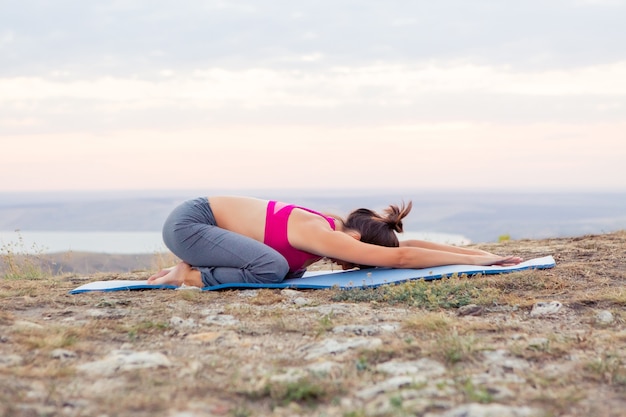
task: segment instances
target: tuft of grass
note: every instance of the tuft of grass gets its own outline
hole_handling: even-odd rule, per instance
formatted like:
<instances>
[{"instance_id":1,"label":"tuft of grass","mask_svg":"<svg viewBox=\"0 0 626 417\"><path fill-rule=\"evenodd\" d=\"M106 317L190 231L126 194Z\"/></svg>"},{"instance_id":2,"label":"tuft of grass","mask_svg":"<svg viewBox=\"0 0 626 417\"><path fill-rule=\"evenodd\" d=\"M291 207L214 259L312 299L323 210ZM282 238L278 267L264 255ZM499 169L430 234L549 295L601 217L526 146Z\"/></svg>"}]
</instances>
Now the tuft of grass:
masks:
<instances>
[{"instance_id":1,"label":"tuft of grass","mask_svg":"<svg viewBox=\"0 0 626 417\"><path fill-rule=\"evenodd\" d=\"M340 394L339 389L326 381L318 380L308 377L295 381L280 383L269 383L266 387L266 392L276 405L285 406L291 403L296 403L310 407L314 407L320 403L326 402L334 396Z\"/></svg>"},{"instance_id":2,"label":"tuft of grass","mask_svg":"<svg viewBox=\"0 0 626 417\"><path fill-rule=\"evenodd\" d=\"M414 315L403 322L403 329L408 331L427 332L440 332L448 330L453 322L454 321L444 314L437 312L426 312L428 313Z\"/></svg>"},{"instance_id":3,"label":"tuft of grass","mask_svg":"<svg viewBox=\"0 0 626 417\"><path fill-rule=\"evenodd\" d=\"M128 338L132 341L138 340L140 336L153 334L156 333L161 333L169 328L169 324L164 322L154 322L149 320L145 320L133 325L127 327L126 329Z\"/></svg>"},{"instance_id":4,"label":"tuft of grass","mask_svg":"<svg viewBox=\"0 0 626 417\"><path fill-rule=\"evenodd\" d=\"M460 390L468 401L480 403L485 404L492 403L494 400L493 394L489 392L489 390L483 387L477 387L470 379L466 379L460 383Z\"/></svg>"},{"instance_id":5,"label":"tuft of grass","mask_svg":"<svg viewBox=\"0 0 626 417\"><path fill-rule=\"evenodd\" d=\"M610 384L619 386L626 387L626 364L622 358L617 354L610 352L606 352L600 357L586 364L584 368L590 378Z\"/></svg>"},{"instance_id":6,"label":"tuft of grass","mask_svg":"<svg viewBox=\"0 0 626 417\"><path fill-rule=\"evenodd\" d=\"M454 365L458 363L473 360L477 354L479 350L476 339L472 336L462 336L455 330L439 337L436 342L436 355L440 357L447 365Z\"/></svg>"},{"instance_id":7,"label":"tuft of grass","mask_svg":"<svg viewBox=\"0 0 626 417\"><path fill-rule=\"evenodd\" d=\"M46 263L42 256L45 249L34 244L28 249L21 234L16 229L17 240L7 243L3 243L0 247L0 271L4 279L21 280L26 280L41 279L47 276L51 275L51 271L45 269L42 265Z\"/></svg>"},{"instance_id":8,"label":"tuft of grass","mask_svg":"<svg viewBox=\"0 0 626 417\"><path fill-rule=\"evenodd\" d=\"M332 297L333 301L368 302L374 303L399 304L424 308L430 310L451 309L474 303L483 305L493 303L497 298L498 292L489 288L481 287L475 279L470 279L465 276L454 276L433 281L419 280L414 280L394 285L387 285L375 288L341 290L335 293Z\"/></svg>"},{"instance_id":9,"label":"tuft of grass","mask_svg":"<svg viewBox=\"0 0 626 417\"><path fill-rule=\"evenodd\" d=\"M331 312L322 316L318 321L317 330L317 335L321 335L332 330L334 326L333 320L334 316L334 314L331 310Z\"/></svg>"},{"instance_id":10,"label":"tuft of grass","mask_svg":"<svg viewBox=\"0 0 626 417\"><path fill-rule=\"evenodd\" d=\"M35 349L39 349L48 351L59 348L67 348L73 346L78 342L82 335L82 331L73 329L69 329L61 327L48 327L44 328L32 327L22 327L14 330L13 336L16 342L26 347L30 350Z\"/></svg>"}]
</instances>

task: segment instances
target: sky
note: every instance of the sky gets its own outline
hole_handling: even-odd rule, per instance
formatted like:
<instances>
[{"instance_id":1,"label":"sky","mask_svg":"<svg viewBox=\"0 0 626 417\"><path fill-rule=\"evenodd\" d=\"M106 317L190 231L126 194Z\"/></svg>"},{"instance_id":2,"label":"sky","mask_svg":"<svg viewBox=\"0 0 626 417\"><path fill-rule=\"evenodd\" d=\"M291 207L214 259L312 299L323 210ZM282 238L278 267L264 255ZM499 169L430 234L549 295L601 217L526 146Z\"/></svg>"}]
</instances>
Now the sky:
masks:
<instances>
[{"instance_id":1,"label":"sky","mask_svg":"<svg viewBox=\"0 0 626 417\"><path fill-rule=\"evenodd\" d=\"M265 188L327 189L532 190L626 190L626 33L623 29L626 0L542 0L512 1L420 0L360 1L227 0L102 0L95 2L72 0L0 0L0 191L212 189Z\"/></svg>"}]
</instances>

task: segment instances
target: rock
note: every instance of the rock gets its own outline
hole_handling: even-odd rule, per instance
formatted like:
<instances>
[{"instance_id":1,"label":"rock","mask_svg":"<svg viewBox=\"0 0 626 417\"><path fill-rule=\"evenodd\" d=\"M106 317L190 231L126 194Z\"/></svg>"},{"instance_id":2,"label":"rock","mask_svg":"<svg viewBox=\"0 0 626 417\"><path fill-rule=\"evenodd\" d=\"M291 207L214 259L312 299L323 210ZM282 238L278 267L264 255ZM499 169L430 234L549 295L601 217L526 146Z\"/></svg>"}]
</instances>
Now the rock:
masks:
<instances>
[{"instance_id":1,"label":"rock","mask_svg":"<svg viewBox=\"0 0 626 417\"><path fill-rule=\"evenodd\" d=\"M45 327L39 324L28 321L22 320L17 320L19 321L15 321L11 327L14 329L28 329L41 330Z\"/></svg>"},{"instance_id":2,"label":"rock","mask_svg":"<svg viewBox=\"0 0 626 417\"><path fill-rule=\"evenodd\" d=\"M524 406L518 407L512 406L508 406L497 404L473 404L465 404L452 409L442 414L435 414L429 413L424 416L427 417L539 417L544 415L543 411Z\"/></svg>"},{"instance_id":3,"label":"rock","mask_svg":"<svg viewBox=\"0 0 626 417\"><path fill-rule=\"evenodd\" d=\"M73 358L77 357L77 355L75 352L64 349L56 349L51 352L51 357L54 359L59 359L61 360Z\"/></svg>"},{"instance_id":4,"label":"rock","mask_svg":"<svg viewBox=\"0 0 626 417\"><path fill-rule=\"evenodd\" d=\"M470 304L458 308L457 311L457 315L462 316L480 316L484 312L484 308L475 304Z\"/></svg>"},{"instance_id":5,"label":"rock","mask_svg":"<svg viewBox=\"0 0 626 417\"><path fill-rule=\"evenodd\" d=\"M334 333L352 333L356 335L363 336L372 336L377 335L381 333L386 333L395 331L401 327L398 323L382 323L384 324L372 325L348 325L338 326L332 329Z\"/></svg>"},{"instance_id":6,"label":"rock","mask_svg":"<svg viewBox=\"0 0 626 417\"><path fill-rule=\"evenodd\" d=\"M505 350L497 350L493 351L483 351L484 364L487 366L487 372L473 376L472 380L475 385L488 385L493 386L493 382L501 382L524 383L525 381L522 375L530 368L530 363L524 359L513 357Z\"/></svg>"},{"instance_id":7,"label":"rock","mask_svg":"<svg viewBox=\"0 0 626 417\"><path fill-rule=\"evenodd\" d=\"M311 307L306 307L302 308L302 311L313 311L318 312L323 315L327 315L334 314L338 315L341 314L353 314L355 309L355 305L347 304L338 303L334 304L330 304L322 305Z\"/></svg>"},{"instance_id":8,"label":"rock","mask_svg":"<svg viewBox=\"0 0 626 417\"><path fill-rule=\"evenodd\" d=\"M170 324L172 327L186 329L197 327L197 325L194 319L192 318L186 319L186 320L176 316L173 316L170 320Z\"/></svg>"},{"instance_id":9,"label":"rock","mask_svg":"<svg viewBox=\"0 0 626 417\"><path fill-rule=\"evenodd\" d=\"M382 345L382 340L377 338L359 338L337 339L328 338L319 343L309 344L300 349L305 353L305 359L310 360L325 356L326 355L337 355L351 349L362 347L372 348Z\"/></svg>"},{"instance_id":10,"label":"rock","mask_svg":"<svg viewBox=\"0 0 626 417\"><path fill-rule=\"evenodd\" d=\"M604 325L608 325L613 323L614 321L614 316L611 312L607 310L604 310L599 312L596 316L596 320L598 324Z\"/></svg>"},{"instance_id":11,"label":"rock","mask_svg":"<svg viewBox=\"0 0 626 417\"><path fill-rule=\"evenodd\" d=\"M241 322L232 315L221 314L217 314L219 315L209 316L204 319L204 322L210 324L216 324L222 326L236 325Z\"/></svg>"},{"instance_id":12,"label":"rock","mask_svg":"<svg viewBox=\"0 0 626 417\"><path fill-rule=\"evenodd\" d=\"M128 315L128 311L120 309L90 309L85 312L86 316L90 318L101 319L116 319L121 318Z\"/></svg>"},{"instance_id":13,"label":"rock","mask_svg":"<svg viewBox=\"0 0 626 417\"><path fill-rule=\"evenodd\" d=\"M307 366L306 369L310 372L317 375L324 376L332 375L335 373L339 373L342 369L341 365L335 362L329 361L323 362L317 362Z\"/></svg>"},{"instance_id":14,"label":"rock","mask_svg":"<svg viewBox=\"0 0 626 417\"><path fill-rule=\"evenodd\" d=\"M539 302L534 305L530 313L530 316L534 317L552 315L557 313L562 309L562 304L558 301L550 301L548 302Z\"/></svg>"},{"instance_id":15,"label":"rock","mask_svg":"<svg viewBox=\"0 0 626 417\"><path fill-rule=\"evenodd\" d=\"M442 376L446 371L445 366L434 360L426 358L423 358L418 360L402 362L391 361L379 364L374 368L378 371L397 376L402 375L416 375L416 374L427 377Z\"/></svg>"},{"instance_id":16,"label":"rock","mask_svg":"<svg viewBox=\"0 0 626 417\"><path fill-rule=\"evenodd\" d=\"M269 379L270 382L279 383L294 383L298 381L303 379L308 376L308 372L302 369L298 368L291 368L280 374L272 375Z\"/></svg>"},{"instance_id":17,"label":"rock","mask_svg":"<svg viewBox=\"0 0 626 417\"><path fill-rule=\"evenodd\" d=\"M186 339L205 343L209 343L213 342L217 340L221 337L223 336L223 334L219 332L205 332L201 333L193 334L187 336Z\"/></svg>"},{"instance_id":18,"label":"rock","mask_svg":"<svg viewBox=\"0 0 626 417\"><path fill-rule=\"evenodd\" d=\"M244 298L252 298L257 296L258 294L258 290L242 290L238 292L238 296Z\"/></svg>"},{"instance_id":19,"label":"rock","mask_svg":"<svg viewBox=\"0 0 626 417\"><path fill-rule=\"evenodd\" d=\"M302 293L299 291L291 289L283 289L282 291L281 289L281 294L289 298L295 298L301 296Z\"/></svg>"},{"instance_id":20,"label":"rock","mask_svg":"<svg viewBox=\"0 0 626 417\"><path fill-rule=\"evenodd\" d=\"M97 361L80 365L77 368L81 371L92 374L107 376L120 372L138 369L149 368L168 367L172 365L167 357L161 353L142 351L137 352L133 351L121 350L119 351L114 351L102 360Z\"/></svg>"},{"instance_id":21,"label":"rock","mask_svg":"<svg viewBox=\"0 0 626 417\"><path fill-rule=\"evenodd\" d=\"M374 385L361 390L356 393L357 397L365 401L370 400L380 394L391 391L395 391L403 387L419 384L423 384L428 381L425 376L417 375L411 376L396 376Z\"/></svg>"},{"instance_id":22,"label":"rock","mask_svg":"<svg viewBox=\"0 0 626 417\"><path fill-rule=\"evenodd\" d=\"M303 297L297 297L292 301L295 305L299 306L303 306L309 304L310 302L307 298Z\"/></svg>"},{"instance_id":23,"label":"rock","mask_svg":"<svg viewBox=\"0 0 626 417\"><path fill-rule=\"evenodd\" d=\"M5 368L22 365L21 364L23 363L23 358L20 356L16 354L9 354L7 355L0 355L0 368Z\"/></svg>"}]
</instances>

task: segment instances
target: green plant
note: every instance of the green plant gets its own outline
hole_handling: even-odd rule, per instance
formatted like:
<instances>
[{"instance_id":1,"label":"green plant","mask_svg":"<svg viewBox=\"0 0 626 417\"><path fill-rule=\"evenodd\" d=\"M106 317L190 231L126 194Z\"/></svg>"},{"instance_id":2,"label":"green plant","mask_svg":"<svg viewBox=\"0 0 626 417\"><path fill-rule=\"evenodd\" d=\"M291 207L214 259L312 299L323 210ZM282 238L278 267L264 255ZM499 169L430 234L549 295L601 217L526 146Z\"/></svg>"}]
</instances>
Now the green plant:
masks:
<instances>
[{"instance_id":1,"label":"green plant","mask_svg":"<svg viewBox=\"0 0 626 417\"><path fill-rule=\"evenodd\" d=\"M473 382L469 378L460 384L461 391L462 391L467 399L472 402L476 402L485 404L493 402L494 399L492 394L485 388L475 386Z\"/></svg>"},{"instance_id":2,"label":"green plant","mask_svg":"<svg viewBox=\"0 0 626 417\"><path fill-rule=\"evenodd\" d=\"M319 319L318 324L318 329L317 333L322 334L326 332L331 331L334 326L333 321L334 314L332 311L327 314L324 315Z\"/></svg>"},{"instance_id":3,"label":"green plant","mask_svg":"<svg viewBox=\"0 0 626 417\"><path fill-rule=\"evenodd\" d=\"M501 242L506 242L511 240L511 238L510 234L503 234L498 237L498 242L503 243Z\"/></svg>"},{"instance_id":4,"label":"green plant","mask_svg":"<svg viewBox=\"0 0 626 417\"><path fill-rule=\"evenodd\" d=\"M401 304L424 308L431 310L456 308L473 303L487 304L495 299L495 292L485 288L481 288L471 279L464 277L453 276L434 281L414 280L395 285L387 285L371 289L352 289L340 291L334 294L332 301L370 302L376 303Z\"/></svg>"},{"instance_id":5,"label":"green plant","mask_svg":"<svg viewBox=\"0 0 626 417\"><path fill-rule=\"evenodd\" d=\"M290 403L295 402L312 406L326 398L328 393L323 383L306 378L297 381L282 383L276 383L268 386L267 390L271 398L279 404L284 406Z\"/></svg>"},{"instance_id":6,"label":"green plant","mask_svg":"<svg viewBox=\"0 0 626 417\"><path fill-rule=\"evenodd\" d=\"M626 365L619 355L609 352L602 355L602 356L586 364L585 368L594 379L603 380L610 384L626 386Z\"/></svg>"}]
</instances>

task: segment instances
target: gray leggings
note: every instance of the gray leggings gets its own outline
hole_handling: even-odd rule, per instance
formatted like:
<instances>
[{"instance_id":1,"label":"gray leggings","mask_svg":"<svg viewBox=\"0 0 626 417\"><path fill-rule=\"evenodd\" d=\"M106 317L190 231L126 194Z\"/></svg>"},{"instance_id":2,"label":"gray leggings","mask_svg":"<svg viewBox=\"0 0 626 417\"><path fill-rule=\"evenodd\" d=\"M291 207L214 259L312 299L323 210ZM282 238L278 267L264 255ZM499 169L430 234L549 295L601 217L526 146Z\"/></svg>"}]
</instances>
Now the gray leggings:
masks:
<instances>
[{"instance_id":1,"label":"gray leggings","mask_svg":"<svg viewBox=\"0 0 626 417\"><path fill-rule=\"evenodd\" d=\"M285 258L273 248L253 239L218 227L207 198L202 197L187 201L175 208L165 221L163 228L163 241L172 253L182 260L201 272L203 285L208 286L237 282L256 283L279 283L287 276L289 267Z\"/></svg>"}]
</instances>

